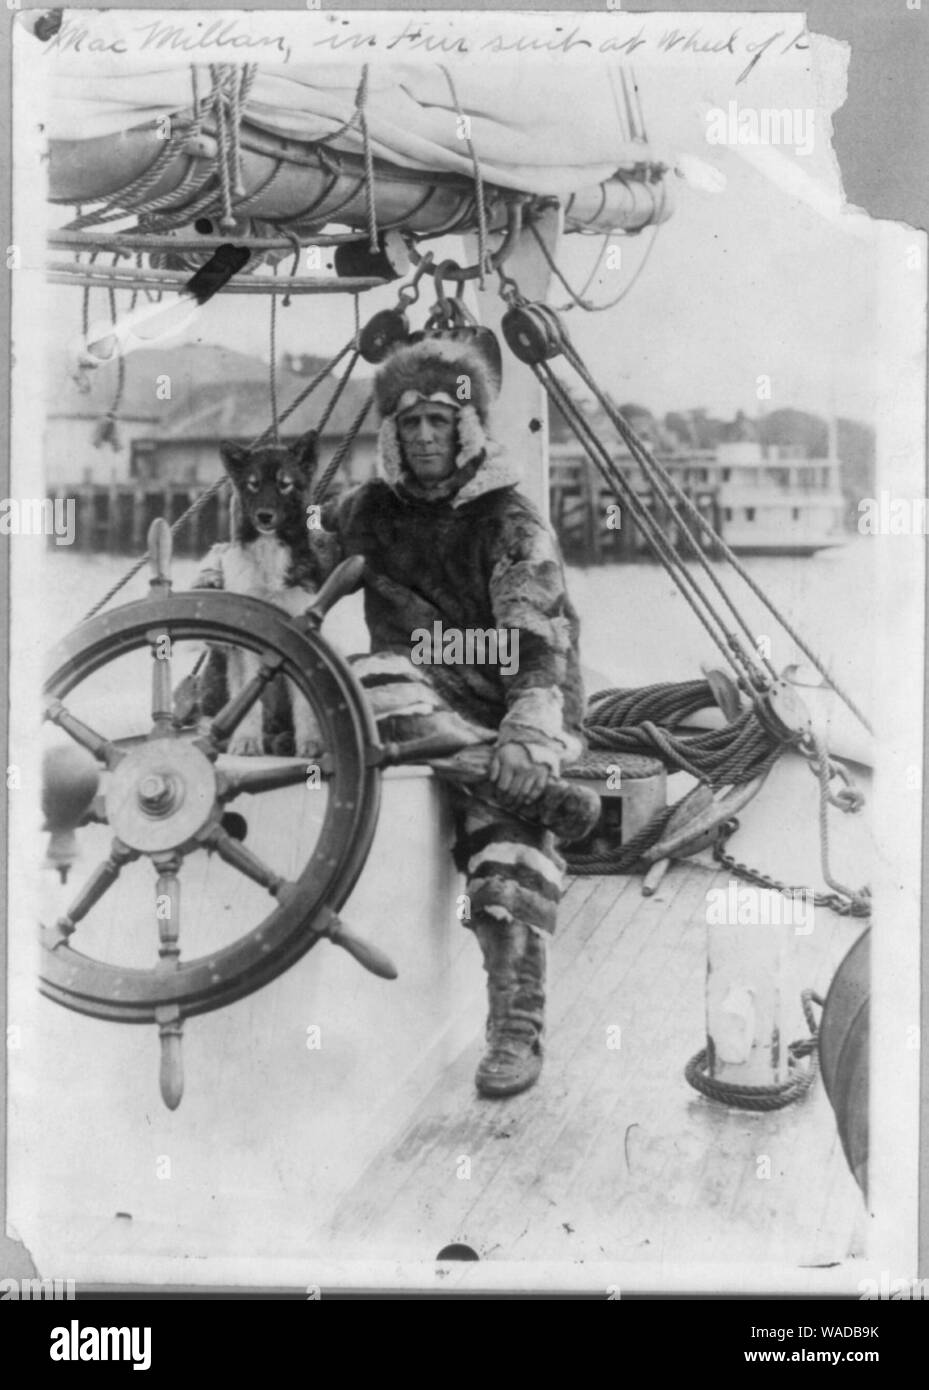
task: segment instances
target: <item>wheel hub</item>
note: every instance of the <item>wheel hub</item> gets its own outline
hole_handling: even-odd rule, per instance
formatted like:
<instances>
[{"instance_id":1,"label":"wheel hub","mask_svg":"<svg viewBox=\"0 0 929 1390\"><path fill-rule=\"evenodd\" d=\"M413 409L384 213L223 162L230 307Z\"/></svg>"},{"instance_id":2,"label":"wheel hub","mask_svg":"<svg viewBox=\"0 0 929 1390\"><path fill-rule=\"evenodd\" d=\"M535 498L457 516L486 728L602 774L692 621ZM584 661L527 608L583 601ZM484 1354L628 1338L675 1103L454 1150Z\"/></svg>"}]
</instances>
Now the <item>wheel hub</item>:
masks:
<instances>
[{"instance_id":1,"label":"wheel hub","mask_svg":"<svg viewBox=\"0 0 929 1390\"><path fill-rule=\"evenodd\" d=\"M150 741L128 752L112 772L106 795L107 817L117 836L129 847L147 853L162 852L178 848L191 840L210 820L216 801L216 778L211 762L201 750L184 739L164 738Z\"/></svg>"},{"instance_id":2,"label":"wheel hub","mask_svg":"<svg viewBox=\"0 0 929 1390\"><path fill-rule=\"evenodd\" d=\"M153 773L143 778L139 784L137 793L139 805L148 816L162 816L170 813L178 803L179 793L183 795L183 788L179 786L175 779L160 773Z\"/></svg>"}]
</instances>

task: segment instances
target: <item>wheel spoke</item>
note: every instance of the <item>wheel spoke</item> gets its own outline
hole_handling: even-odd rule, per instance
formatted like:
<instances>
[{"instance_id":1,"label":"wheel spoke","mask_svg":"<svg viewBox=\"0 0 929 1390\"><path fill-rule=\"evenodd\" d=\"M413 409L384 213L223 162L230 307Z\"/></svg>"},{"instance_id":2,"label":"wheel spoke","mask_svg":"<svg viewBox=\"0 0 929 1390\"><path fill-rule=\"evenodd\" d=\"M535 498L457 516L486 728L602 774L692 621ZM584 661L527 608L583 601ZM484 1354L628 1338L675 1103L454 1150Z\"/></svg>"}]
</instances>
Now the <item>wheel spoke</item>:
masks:
<instances>
[{"instance_id":1,"label":"wheel spoke","mask_svg":"<svg viewBox=\"0 0 929 1390\"><path fill-rule=\"evenodd\" d=\"M220 826L215 826L204 839L205 844L216 851L223 860L276 896L291 886L286 880L272 870L250 850L231 836Z\"/></svg>"},{"instance_id":2,"label":"wheel spoke","mask_svg":"<svg viewBox=\"0 0 929 1390\"><path fill-rule=\"evenodd\" d=\"M45 718L62 729L76 742L89 751L99 760L111 768L125 754L115 744L98 733L71 713L59 699L51 699L45 707Z\"/></svg>"},{"instance_id":3,"label":"wheel spoke","mask_svg":"<svg viewBox=\"0 0 929 1390\"><path fill-rule=\"evenodd\" d=\"M156 886L156 913L159 935L159 959L156 969L159 974L171 974L178 969L180 952L179 940L180 924L180 884L178 873L182 860L179 854L153 856L153 861L158 871Z\"/></svg>"},{"instance_id":4,"label":"wheel spoke","mask_svg":"<svg viewBox=\"0 0 929 1390\"><path fill-rule=\"evenodd\" d=\"M139 857L139 852L130 848L118 839L114 838L108 858L94 870L66 912L57 922L56 930L60 940L66 940L75 928L118 878L122 868Z\"/></svg>"},{"instance_id":5,"label":"wheel spoke","mask_svg":"<svg viewBox=\"0 0 929 1390\"><path fill-rule=\"evenodd\" d=\"M173 726L173 708L171 642L170 636L165 629L151 632L148 637L153 659L151 712L153 724L150 737L160 737L171 731Z\"/></svg>"},{"instance_id":6,"label":"wheel spoke","mask_svg":"<svg viewBox=\"0 0 929 1390\"><path fill-rule=\"evenodd\" d=\"M273 658L263 662L255 676L244 686L240 692L231 698L213 720L210 729L210 738L215 743L226 741L260 698L265 688L281 669L283 662L281 658Z\"/></svg>"},{"instance_id":7,"label":"wheel spoke","mask_svg":"<svg viewBox=\"0 0 929 1390\"><path fill-rule=\"evenodd\" d=\"M223 755L217 763L218 797L222 802L244 793L254 794L297 785L315 785L317 780L332 776L334 769L332 757L321 751L314 759L292 758L271 758L260 760L252 758L247 760L250 766L230 765L239 762ZM310 780L315 772L314 782Z\"/></svg>"}]
</instances>

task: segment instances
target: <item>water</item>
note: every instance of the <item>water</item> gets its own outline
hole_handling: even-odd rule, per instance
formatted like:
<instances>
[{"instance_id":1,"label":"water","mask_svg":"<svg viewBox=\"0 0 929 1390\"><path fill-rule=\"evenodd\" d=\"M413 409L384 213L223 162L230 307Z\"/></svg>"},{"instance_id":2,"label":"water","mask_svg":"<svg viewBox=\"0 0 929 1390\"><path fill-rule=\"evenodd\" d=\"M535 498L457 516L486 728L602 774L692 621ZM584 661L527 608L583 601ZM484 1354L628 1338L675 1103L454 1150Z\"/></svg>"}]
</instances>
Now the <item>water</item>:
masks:
<instances>
[{"instance_id":1,"label":"water","mask_svg":"<svg viewBox=\"0 0 929 1390\"><path fill-rule=\"evenodd\" d=\"M658 564L608 565L568 569L568 587L581 618L581 654L592 688L601 683L624 686L695 678L703 664L724 665L723 659L673 581ZM809 557L745 557L747 570L858 702L870 707L874 641L877 629L874 550L869 537L855 536L845 546ZM43 568L44 598L42 609L49 642L65 634L128 568L127 558L90 554L50 548ZM734 574L730 585L756 639L769 639L772 662L779 670L794 662L806 667L806 659ZM343 601L326 621L325 633L342 652L364 650L367 644L360 594ZM186 588L197 571L197 561L178 559L173 566L175 588ZM143 571L120 593L111 606L146 595L148 577ZM715 566L721 577L728 578L727 566ZM808 668L800 678L818 680Z\"/></svg>"}]
</instances>

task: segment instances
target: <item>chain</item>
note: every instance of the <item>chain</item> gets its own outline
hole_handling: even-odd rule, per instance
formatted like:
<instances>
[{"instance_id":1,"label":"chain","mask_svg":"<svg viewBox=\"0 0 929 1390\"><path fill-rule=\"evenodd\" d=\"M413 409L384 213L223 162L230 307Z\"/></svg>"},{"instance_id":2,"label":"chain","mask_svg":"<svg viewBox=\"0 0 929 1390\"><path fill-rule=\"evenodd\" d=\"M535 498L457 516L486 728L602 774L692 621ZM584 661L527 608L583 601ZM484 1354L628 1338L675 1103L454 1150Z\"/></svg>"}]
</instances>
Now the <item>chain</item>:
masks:
<instances>
[{"instance_id":1,"label":"chain","mask_svg":"<svg viewBox=\"0 0 929 1390\"><path fill-rule=\"evenodd\" d=\"M842 916L866 917L870 915L870 903L859 897L851 899L836 892L824 892L812 890L806 887L787 884L783 881L739 861L725 850L725 845L739 827L739 821L734 818L722 824L712 851L715 860L737 877L761 887L782 893L788 896L811 895L814 906L826 907Z\"/></svg>"}]
</instances>

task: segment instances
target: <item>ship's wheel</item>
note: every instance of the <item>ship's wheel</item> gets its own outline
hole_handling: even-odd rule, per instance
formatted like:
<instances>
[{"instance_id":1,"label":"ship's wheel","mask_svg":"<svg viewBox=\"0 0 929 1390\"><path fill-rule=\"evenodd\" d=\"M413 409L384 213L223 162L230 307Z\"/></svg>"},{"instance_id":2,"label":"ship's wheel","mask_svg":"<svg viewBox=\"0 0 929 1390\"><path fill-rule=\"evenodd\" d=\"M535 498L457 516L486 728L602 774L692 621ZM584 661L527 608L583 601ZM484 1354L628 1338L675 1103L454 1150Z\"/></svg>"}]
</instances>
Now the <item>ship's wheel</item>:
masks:
<instances>
[{"instance_id":1,"label":"ship's wheel","mask_svg":"<svg viewBox=\"0 0 929 1390\"><path fill-rule=\"evenodd\" d=\"M317 631L327 608L359 583L361 560L347 561L324 586L308 615L294 621L264 602L220 591L170 592L170 531L158 520L150 532L151 596L81 623L54 650L45 691L45 717L74 740L51 757L44 799L50 826L69 831L76 825L104 824L112 834L108 853L55 922L41 927L41 990L48 998L79 1012L118 1022L158 1024L161 1040L161 1088L165 1103L174 1109L183 1091L180 1044L183 1019L227 1005L273 980L325 936L343 946L372 972L390 978L397 972L384 954L346 931L336 915L358 878L371 845L379 808L379 749L372 717L349 666ZM305 785L314 775L325 778L327 795L318 833L299 871L284 878L238 837L227 805L242 794L256 799L283 787ZM197 950L198 920L181 930L183 869L193 858L211 853L268 892L271 909L254 927L217 950ZM320 753L313 758L227 757L227 742L278 675L308 701L319 729ZM150 724L142 734L112 739L70 710L67 698L87 679L124 656L151 651ZM257 655L257 672L213 717L182 726L175 712L172 654L179 644L219 644ZM151 968L130 967L77 950L80 930L128 864L147 857L154 869L151 894L119 928L136 936L151 929Z\"/></svg>"}]
</instances>

